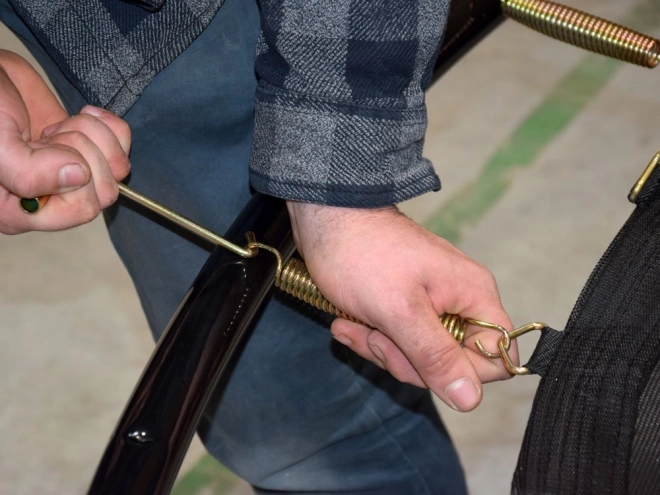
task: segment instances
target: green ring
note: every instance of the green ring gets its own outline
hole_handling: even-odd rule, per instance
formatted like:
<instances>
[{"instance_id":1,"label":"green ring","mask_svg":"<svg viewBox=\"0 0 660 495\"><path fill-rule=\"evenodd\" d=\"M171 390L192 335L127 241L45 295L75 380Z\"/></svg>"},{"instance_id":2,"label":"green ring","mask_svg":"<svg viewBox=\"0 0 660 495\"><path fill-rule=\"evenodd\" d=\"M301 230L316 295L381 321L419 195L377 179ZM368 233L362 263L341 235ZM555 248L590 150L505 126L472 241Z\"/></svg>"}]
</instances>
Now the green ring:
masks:
<instances>
[{"instance_id":1,"label":"green ring","mask_svg":"<svg viewBox=\"0 0 660 495\"><path fill-rule=\"evenodd\" d=\"M25 213L32 214L38 212L40 208L40 204L38 198L21 198L19 202L22 209Z\"/></svg>"}]
</instances>

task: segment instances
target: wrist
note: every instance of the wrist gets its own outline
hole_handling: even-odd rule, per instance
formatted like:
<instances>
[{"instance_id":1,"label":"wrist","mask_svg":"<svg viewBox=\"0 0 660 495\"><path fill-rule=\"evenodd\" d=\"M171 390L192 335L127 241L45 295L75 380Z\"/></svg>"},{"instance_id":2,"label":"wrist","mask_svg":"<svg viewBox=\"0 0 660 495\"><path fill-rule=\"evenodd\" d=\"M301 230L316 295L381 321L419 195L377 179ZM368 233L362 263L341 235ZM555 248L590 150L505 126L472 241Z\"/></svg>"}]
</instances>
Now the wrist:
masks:
<instances>
[{"instance_id":1,"label":"wrist","mask_svg":"<svg viewBox=\"0 0 660 495\"><path fill-rule=\"evenodd\" d=\"M291 220L292 229L295 241L301 256L305 257L305 247L313 246L318 247L321 241L326 242L338 232L342 237L351 236L359 236L363 234L361 227L364 221L368 221L372 229L380 222L386 222L391 221L392 217L402 215L396 206L392 205L376 208L352 208L323 205L287 200L287 206Z\"/></svg>"}]
</instances>

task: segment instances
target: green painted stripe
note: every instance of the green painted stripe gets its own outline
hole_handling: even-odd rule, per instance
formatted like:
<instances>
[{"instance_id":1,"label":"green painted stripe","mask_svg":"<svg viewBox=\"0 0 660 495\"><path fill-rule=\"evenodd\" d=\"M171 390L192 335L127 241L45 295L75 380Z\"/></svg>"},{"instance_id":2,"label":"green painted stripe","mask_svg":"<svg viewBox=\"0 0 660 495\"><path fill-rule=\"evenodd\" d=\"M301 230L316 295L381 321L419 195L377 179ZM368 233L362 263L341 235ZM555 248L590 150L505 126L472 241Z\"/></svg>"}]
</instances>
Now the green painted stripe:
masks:
<instances>
[{"instance_id":1,"label":"green painted stripe","mask_svg":"<svg viewBox=\"0 0 660 495\"><path fill-rule=\"evenodd\" d=\"M548 96L522 123L487 163L478 178L453 195L443 206L434 213L426 223L428 229L454 243L458 242L465 227L477 224L512 185L514 169L532 166L538 156L585 108L589 103L610 80L623 63L596 55L588 55L579 66L561 80ZM624 24L633 25L640 29L650 29L660 24L658 13L659 0L647 1L633 8L624 20Z\"/></svg>"},{"instance_id":2,"label":"green painted stripe","mask_svg":"<svg viewBox=\"0 0 660 495\"><path fill-rule=\"evenodd\" d=\"M544 148L556 138L564 129L586 106L609 80L621 65L619 62L596 56L588 56L577 68L561 81L544 102L534 110L487 163L478 178L456 193L448 202L435 212L427 223L428 229L454 243L459 241L462 229L478 222L503 195L509 188L513 180L512 171L517 168L529 167Z\"/></svg>"},{"instance_id":3,"label":"green painted stripe","mask_svg":"<svg viewBox=\"0 0 660 495\"><path fill-rule=\"evenodd\" d=\"M171 495L227 495L242 481L210 455L204 455L176 484Z\"/></svg>"}]
</instances>

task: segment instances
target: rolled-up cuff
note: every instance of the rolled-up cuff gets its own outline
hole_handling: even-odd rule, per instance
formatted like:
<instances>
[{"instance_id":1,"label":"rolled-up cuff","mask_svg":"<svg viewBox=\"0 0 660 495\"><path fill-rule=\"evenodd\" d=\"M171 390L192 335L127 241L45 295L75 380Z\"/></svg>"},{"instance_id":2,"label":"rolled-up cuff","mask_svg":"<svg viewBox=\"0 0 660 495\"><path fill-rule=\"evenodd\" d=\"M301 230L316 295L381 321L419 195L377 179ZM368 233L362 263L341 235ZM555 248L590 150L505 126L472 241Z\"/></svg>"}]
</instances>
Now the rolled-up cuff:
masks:
<instances>
[{"instance_id":1,"label":"rolled-up cuff","mask_svg":"<svg viewBox=\"0 0 660 495\"><path fill-rule=\"evenodd\" d=\"M425 107L410 109L381 109L331 103L296 96L259 92L257 96L255 122L255 133L250 171L251 185L258 191L277 197L318 204L349 207L377 207L398 203L422 194L440 189L440 182L430 162L422 157L426 118Z\"/></svg>"}]
</instances>

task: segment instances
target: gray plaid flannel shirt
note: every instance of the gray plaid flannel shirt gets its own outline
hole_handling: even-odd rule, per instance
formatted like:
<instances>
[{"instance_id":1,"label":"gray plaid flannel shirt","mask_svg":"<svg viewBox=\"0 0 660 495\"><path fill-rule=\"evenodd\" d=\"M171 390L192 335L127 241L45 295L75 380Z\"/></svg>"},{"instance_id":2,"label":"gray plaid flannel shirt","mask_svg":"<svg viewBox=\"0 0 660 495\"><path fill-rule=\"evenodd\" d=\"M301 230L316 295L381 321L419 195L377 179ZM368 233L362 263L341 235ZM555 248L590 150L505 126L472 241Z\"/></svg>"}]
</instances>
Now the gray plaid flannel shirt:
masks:
<instances>
[{"instance_id":1,"label":"gray plaid flannel shirt","mask_svg":"<svg viewBox=\"0 0 660 495\"><path fill-rule=\"evenodd\" d=\"M431 164L422 155L426 118L424 95L448 17L449 0L261 0L262 30L257 49L256 68L260 81L256 97L255 134L250 171L251 184L259 191L283 198L338 206L371 207L393 204L441 187ZM212 19L224 0L135 0L131 3L158 9L154 12L119 0L10 0L17 12L28 23L52 57L91 103L125 114L154 76L185 49Z\"/></svg>"}]
</instances>

